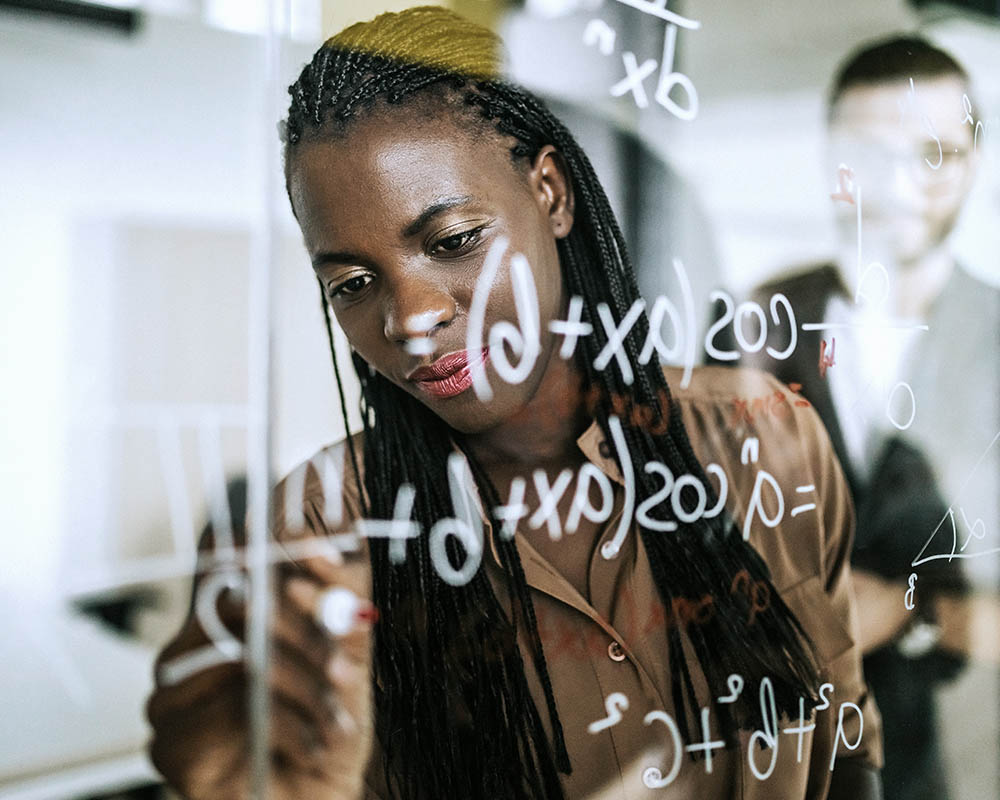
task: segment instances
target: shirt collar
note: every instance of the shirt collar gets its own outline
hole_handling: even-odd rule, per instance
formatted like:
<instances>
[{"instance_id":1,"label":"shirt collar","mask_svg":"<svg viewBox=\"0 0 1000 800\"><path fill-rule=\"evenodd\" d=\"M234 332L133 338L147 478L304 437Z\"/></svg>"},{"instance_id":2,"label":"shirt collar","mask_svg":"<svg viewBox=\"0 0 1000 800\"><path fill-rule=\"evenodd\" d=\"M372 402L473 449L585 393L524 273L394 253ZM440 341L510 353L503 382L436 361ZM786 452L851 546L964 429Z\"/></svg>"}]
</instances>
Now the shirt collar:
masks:
<instances>
[{"instance_id":1,"label":"shirt collar","mask_svg":"<svg viewBox=\"0 0 1000 800\"><path fill-rule=\"evenodd\" d=\"M611 444L607 440L604 432L596 420L576 439L576 444L585 457L613 481L624 486L624 481L618 463L614 458ZM478 491L472 493L484 525L484 537L487 541L495 564L500 567L500 560L496 539L499 534L494 532L481 501ZM546 571L557 574L548 563L522 536L518 541L518 547L523 559L535 564ZM528 572L528 563L524 567Z\"/></svg>"}]
</instances>

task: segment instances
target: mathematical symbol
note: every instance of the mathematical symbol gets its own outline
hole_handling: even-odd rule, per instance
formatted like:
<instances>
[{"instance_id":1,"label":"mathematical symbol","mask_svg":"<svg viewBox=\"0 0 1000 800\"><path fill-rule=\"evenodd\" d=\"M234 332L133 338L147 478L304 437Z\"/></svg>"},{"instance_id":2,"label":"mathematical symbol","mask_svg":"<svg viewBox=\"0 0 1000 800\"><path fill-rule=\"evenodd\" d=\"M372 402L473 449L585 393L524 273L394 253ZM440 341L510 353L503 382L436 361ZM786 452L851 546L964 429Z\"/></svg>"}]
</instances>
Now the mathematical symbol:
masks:
<instances>
[{"instance_id":1,"label":"mathematical symbol","mask_svg":"<svg viewBox=\"0 0 1000 800\"><path fill-rule=\"evenodd\" d=\"M650 14L680 27L697 31L701 26L700 21L690 19L670 10L666 9L666 0L617 0L618 2L636 9L644 13Z\"/></svg>"},{"instance_id":2,"label":"mathematical symbol","mask_svg":"<svg viewBox=\"0 0 1000 800\"><path fill-rule=\"evenodd\" d=\"M803 737L804 734L810 732L816 728L816 724L812 722L806 725L804 719L804 699L800 697L799 702L800 711L799 726L795 727L785 728L782 732L786 734L798 736L797 751L797 763L802 763Z\"/></svg>"},{"instance_id":3,"label":"mathematical symbol","mask_svg":"<svg viewBox=\"0 0 1000 800\"><path fill-rule=\"evenodd\" d=\"M577 658L581 657L581 648L585 653L585 646L581 647L581 636L573 627L557 625L558 639L552 648L553 658L565 657L572 658Z\"/></svg>"},{"instance_id":4,"label":"mathematical symbol","mask_svg":"<svg viewBox=\"0 0 1000 800\"><path fill-rule=\"evenodd\" d=\"M964 508L960 506L959 509L967 528L969 528L970 533L963 545L961 546L960 551L964 552L973 537L980 540L984 539L986 535L986 531L985 524L982 519L977 517L974 523L970 524Z\"/></svg>"},{"instance_id":5,"label":"mathematical symbol","mask_svg":"<svg viewBox=\"0 0 1000 800\"><path fill-rule=\"evenodd\" d=\"M524 502L526 483L523 477L518 476L513 479L511 484L507 504L494 507L494 512L498 521L501 525L500 537L508 540L514 537L518 521L527 516L530 510Z\"/></svg>"},{"instance_id":6,"label":"mathematical symbol","mask_svg":"<svg viewBox=\"0 0 1000 800\"><path fill-rule=\"evenodd\" d=\"M559 351L560 358L565 359L569 358L574 352L578 337L590 335L593 330L592 324L581 321L583 305L583 298L579 296L573 296L570 301L566 320L554 320L549 323L549 331L557 335L563 335L564 339Z\"/></svg>"},{"instance_id":7,"label":"mathematical symbol","mask_svg":"<svg viewBox=\"0 0 1000 800\"><path fill-rule=\"evenodd\" d=\"M927 115L923 113L922 119L925 129L937 145L938 153L938 160L936 164L932 164L930 159L924 158L925 163L932 169L936 170L940 168L943 162L943 150L941 142L936 133L933 123Z\"/></svg>"},{"instance_id":8,"label":"mathematical symbol","mask_svg":"<svg viewBox=\"0 0 1000 800\"><path fill-rule=\"evenodd\" d=\"M692 120L697 116L699 104L698 93L691 80L687 75L673 70L675 56L677 29L675 25L669 24L666 29L660 75L655 96L656 101L671 113L683 120ZM671 98L670 93L677 84L682 87L688 99L688 108L683 107Z\"/></svg>"},{"instance_id":9,"label":"mathematical symbol","mask_svg":"<svg viewBox=\"0 0 1000 800\"><path fill-rule=\"evenodd\" d=\"M573 469L566 468L559 473L554 484L550 486L547 474L544 469L536 469L533 473L533 480L540 502L538 508L529 520L529 524L532 529L539 529L543 523L547 525L548 533L554 541L562 538L562 530L558 515L558 503L573 479Z\"/></svg>"},{"instance_id":10,"label":"mathematical symbol","mask_svg":"<svg viewBox=\"0 0 1000 800\"><path fill-rule=\"evenodd\" d=\"M268 563L279 563L319 557L338 561L342 553L358 552L360 548L360 539L354 530L325 536L274 542L269 549Z\"/></svg>"},{"instance_id":11,"label":"mathematical symbol","mask_svg":"<svg viewBox=\"0 0 1000 800\"><path fill-rule=\"evenodd\" d=\"M791 508L791 516L796 516L800 513L815 509L817 505L814 503L809 503ZM796 493L806 493L815 491L815 486L812 484L796 487Z\"/></svg>"},{"instance_id":12,"label":"mathematical symbol","mask_svg":"<svg viewBox=\"0 0 1000 800\"><path fill-rule=\"evenodd\" d=\"M605 706L608 716L600 720L593 722L588 725L588 732L594 734L611 727L620 722L623 717L621 711L629 709L629 701L626 695L620 692L614 692L607 696L605 700Z\"/></svg>"},{"instance_id":13,"label":"mathematical symbol","mask_svg":"<svg viewBox=\"0 0 1000 800\"><path fill-rule=\"evenodd\" d=\"M776 527L784 515L784 499L780 486L774 476L762 469L757 473L750 501L748 506L743 528L743 535L744 541L749 540L750 532L755 515L758 515L762 523L767 527L772 529ZM765 483L770 486L777 504L777 510L772 516L768 516L763 504L763 487Z\"/></svg>"},{"instance_id":14,"label":"mathematical symbol","mask_svg":"<svg viewBox=\"0 0 1000 800\"><path fill-rule=\"evenodd\" d=\"M727 704L735 702L738 698L742 691L744 686L744 680L742 676L734 673L728 676L726 684L731 694L718 697L716 701L720 704Z\"/></svg>"},{"instance_id":15,"label":"mathematical symbol","mask_svg":"<svg viewBox=\"0 0 1000 800\"><path fill-rule=\"evenodd\" d=\"M622 56L626 72L626 77L611 87L610 92L613 97L620 97L631 90L638 108L647 108L649 103L643 82L657 67L657 61L653 59L648 59L639 67L634 53L627 51Z\"/></svg>"},{"instance_id":16,"label":"mathematical symbol","mask_svg":"<svg viewBox=\"0 0 1000 800\"><path fill-rule=\"evenodd\" d=\"M825 340L821 340L819 364L819 372L821 378L825 378L826 370L835 365L835 338L832 338L829 350L829 354L827 356L827 344Z\"/></svg>"},{"instance_id":17,"label":"mathematical symbol","mask_svg":"<svg viewBox=\"0 0 1000 800\"><path fill-rule=\"evenodd\" d=\"M311 459L309 463L320 475L324 501L323 516L328 525L335 526L339 525L342 519L342 485L339 468L329 452L322 451L319 466ZM303 506L305 500L305 485L308 469L298 469L289 475L285 484L284 512L286 529L293 535L303 534L306 524Z\"/></svg>"},{"instance_id":18,"label":"mathematical symbol","mask_svg":"<svg viewBox=\"0 0 1000 800\"><path fill-rule=\"evenodd\" d=\"M703 743L687 745L684 749L688 752L704 751L705 755L705 769L706 773L712 773L712 750L725 747L725 742L720 740L712 740L710 731L709 714L709 708L701 708L701 721L703 736Z\"/></svg>"},{"instance_id":19,"label":"mathematical symbol","mask_svg":"<svg viewBox=\"0 0 1000 800\"><path fill-rule=\"evenodd\" d=\"M207 420L199 427L198 434L199 455L204 483L209 501L209 509L212 528L214 550L221 560L233 557L235 553L232 522L228 497L221 447L220 426Z\"/></svg>"},{"instance_id":20,"label":"mathematical symbol","mask_svg":"<svg viewBox=\"0 0 1000 800\"><path fill-rule=\"evenodd\" d=\"M404 347L408 354L417 356L424 355L428 355L434 352L435 344L431 338L425 336L408 339Z\"/></svg>"},{"instance_id":21,"label":"mathematical symbol","mask_svg":"<svg viewBox=\"0 0 1000 800\"><path fill-rule=\"evenodd\" d=\"M585 45L591 46L597 43L599 51L604 55L610 55L613 51L615 42L616 34L615 30L608 25L603 19L595 18L590 20L584 32L583 41Z\"/></svg>"},{"instance_id":22,"label":"mathematical symbol","mask_svg":"<svg viewBox=\"0 0 1000 800\"><path fill-rule=\"evenodd\" d=\"M405 559L407 539L419 537L421 530L420 525L410 519L416 493L412 484L404 484L399 487L395 501L392 520L376 520L362 519L357 522L357 534L366 538L389 538L389 557L391 563L402 563Z\"/></svg>"},{"instance_id":23,"label":"mathematical symbol","mask_svg":"<svg viewBox=\"0 0 1000 800\"><path fill-rule=\"evenodd\" d=\"M807 407L811 404L803 398L798 397L794 403L794 405L802 407ZM789 383L788 385L792 392L797 393L802 389L802 385L798 383Z\"/></svg>"},{"instance_id":24,"label":"mathematical symbol","mask_svg":"<svg viewBox=\"0 0 1000 800\"><path fill-rule=\"evenodd\" d=\"M904 605L907 610L913 610L915 606L915 602L914 598L915 592L915 584L918 577L915 573L910 573L908 580L908 588L905 593L904 598Z\"/></svg>"},{"instance_id":25,"label":"mathematical symbol","mask_svg":"<svg viewBox=\"0 0 1000 800\"><path fill-rule=\"evenodd\" d=\"M838 201L843 201L855 206L854 191L854 173L852 169L844 164L840 164L838 168L838 189L830 195L831 199Z\"/></svg>"},{"instance_id":26,"label":"mathematical symbol","mask_svg":"<svg viewBox=\"0 0 1000 800\"><path fill-rule=\"evenodd\" d=\"M409 316L404 322L404 328L408 334L408 339L405 345L406 351L412 355L427 355L433 353L435 346L434 342L427 335L436 325L438 321L434 314L423 313Z\"/></svg>"},{"instance_id":27,"label":"mathematical symbol","mask_svg":"<svg viewBox=\"0 0 1000 800\"><path fill-rule=\"evenodd\" d=\"M616 326L609 307L605 302L598 305L598 312L609 340L595 360L593 365L596 370L603 370L614 356L620 368L623 382L627 385L631 385L633 380L633 374L630 362L623 350L624 340L630 330L639 319L645 306L645 301L641 297L633 303L620 325Z\"/></svg>"},{"instance_id":28,"label":"mathematical symbol","mask_svg":"<svg viewBox=\"0 0 1000 800\"><path fill-rule=\"evenodd\" d=\"M733 398L733 421L732 425L735 427L739 426L744 421L750 424L754 424L754 418L750 411L747 399Z\"/></svg>"},{"instance_id":29,"label":"mathematical symbol","mask_svg":"<svg viewBox=\"0 0 1000 800\"><path fill-rule=\"evenodd\" d=\"M970 125L974 125L974 119L972 113L971 101L967 94L963 94L963 105L965 112L965 117L962 121L962 124L969 123Z\"/></svg>"},{"instance_id":30,"label":"mathematical symbol","mask_svg":"<svg viewBox=\"0 0 1000 800\"><path fill-rule=\"evenodd\" d=\"M679 354L683 332L676 307L667 296L662 294L657 297L649 314L649 332L639 357L639 363L644 365L648 363L655 350L664 364L668 363ZM675 348L668 348L663 339L661 329L663 320L668 315L674 331Z\"/></svg>"}]
</instances>

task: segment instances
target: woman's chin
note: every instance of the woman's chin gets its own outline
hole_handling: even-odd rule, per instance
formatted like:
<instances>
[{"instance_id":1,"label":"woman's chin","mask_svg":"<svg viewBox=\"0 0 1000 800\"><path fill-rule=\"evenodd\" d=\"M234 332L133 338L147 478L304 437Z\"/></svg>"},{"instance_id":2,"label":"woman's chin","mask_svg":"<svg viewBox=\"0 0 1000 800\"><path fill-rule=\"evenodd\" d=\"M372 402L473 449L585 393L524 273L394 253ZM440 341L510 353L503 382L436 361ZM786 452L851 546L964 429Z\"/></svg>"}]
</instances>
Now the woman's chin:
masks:
<instances>
[{"instance_id":1,"label":"woman's chin","mask_svg":"<svg viewBox=\"0 0 1000 800\"><path fill-rule=\"evenodd\" d=\"M452 429L463 434L477 434L489 430L502 422L504 416L495 401L485 403L480 400L472 388L453 395L411 388L410 393Z\"/></svg>"},{"instance_id":2,"label":"woman's chin","mask_svg":"<svg viewBox=\"0 0 1000 800\"><path fill-rule=\"evenodd\" d=\"M473 397L473 402L468 405L472 407L446 409L448 410L433 409L449 427L460 433L467 435L482 434L502 424L504 417L493 409L486 407Z\"/></svg>"}]
</instances>

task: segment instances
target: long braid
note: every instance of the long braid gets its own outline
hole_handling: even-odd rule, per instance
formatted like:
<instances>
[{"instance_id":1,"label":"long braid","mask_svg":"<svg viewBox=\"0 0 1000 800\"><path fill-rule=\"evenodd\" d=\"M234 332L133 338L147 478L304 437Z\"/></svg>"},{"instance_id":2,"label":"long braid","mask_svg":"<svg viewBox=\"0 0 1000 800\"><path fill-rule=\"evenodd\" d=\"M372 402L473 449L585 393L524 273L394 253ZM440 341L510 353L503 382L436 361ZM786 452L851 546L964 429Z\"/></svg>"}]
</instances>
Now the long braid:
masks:
<instances>
[{"instance_id":1,"label":"long braid","mask_svg":"<svg viewBox=\"0 0 1000 800\"><path fill-rule=\"evenodd\" d=\"M570 766L530 594L514 542L497 537L511 612L505 612L482 568L464 587L449 586L434 572L425 535L410 542L404 563L392 563L387 541L370 540L374 601L388 612L375 634L376 725L392 790L405 798L482 795L515 798L562 797L556 769L568 773ZM638 359L650 324L643 313L622 344L634 374L630 384L618 369L596 370L593 364L608 340L597 311L602 302L621 321L640 294L622 233L590 162L566 128L533 95L495 78L495 40L490 33L440 9L427 7L354 25L324 44L289 91L292 99L286 124L286 177L292 150L304 137L340 136L355 118L381 101L389 106L422 98L442 105L498 134L513 138L512 160L532 159L545 144L552 144L565 160L576 199L573 230L557 244L567 290L583 299L582 319L593 326L593 335L580 340L575 358L588 386L600 389L593 415L610 442L611 396L630 394L637 406L672 408L670 390L655 358L645 365ZM669 610L674 599L712 595L717 613L683 633L674 625L668 634L671 692L684 738L699 706L684 650L685 636L710 687L723 686L732 672L753 681L771 677L779 713L797 714L799 697L814 698L819 675L808 638L773 586L766 564L726 514L678 524L673 535L641 528L642 540L661 599ZM392 518L397 487L409 482L417 492L412 516L425 530L456 512L447 491L447 459L456 435L428 409L353 356L362 389L365 483L372 518ZM639 502L659 490L656 477L643 468L651 461L663 462L676 475L690 473L701 481L710 507L719 499L693 450L679 413L670 411L662 435L626 424L623 430ZM541 682L553 732L551 750L528 688L517 639L521 624L533 666ZM747 692L738 702L720 708L724 732L763 724L760 710ZM731 588L741 573L768 588L770 607L752 612L749 598ZM497 493L484 469L466 454L495 532ZM466 557L452 537L447 552L457 562Z\"/></svg>"},{"instance_id":2,"label":"long braid","mask_svg":"<svg viewBox=\"0 0 1000 800\"><path fill-rule=\"evenodd\" d=\"M559 781L540 719L527 686L514 623L503 609L484 570L479 569L467 585L457 588L441 581L431 563L427 536L411 541L404 563L392 563L387 541L370 539L373 574L373 601L387 612L386 624L376 626L374 659L376 684L381 687L376 705L376 729L383 746L389 783L401 797L479 796L486 786L490 796L518 798L561 797ZM364 473L373 518L392 518L396 487L408 482L416 490L413 518L428 526L455 513L448 495L447 457L452 448L452 432L428 409L380 376L361 371L362 391L375 413L376 425L365 439L365 464L379 466ZM455 563L466 558L454 539L449 539L449 555ZM505 570L509 597L518 597L512 572ZM511 764L524 764L524 773L511 771ZM390 418L393 425L379 426L377 420Z\"/></svg>"},{"instance_id":3,"label":"long braid","mask_svg":"<svg viewBox=\"0 0 1000 800\"><path fill-rule=\"evenodd\" d=\"M325 327L332 359L339 398L341 411L345 426L345 432L349 433L350 427L345 394L337 357L332 322L325 292L321 283L319 285L321 305L324 317ZM367 514L367 510L365 494L360 483L360 472L356 449L353 437L348 436L347 440L360 504L363 511Z\"/></svg>"},{"instance_id":4,"label":"long braid","mask_svg":"<svg viewBox=\"0 0 1000 800\"><path fill-rule=\"evenodd\" d=\"M720 613L691 633L693 648L710 685L724 685L730 673L773 678L777 708L793 714L800 696L812 697L819 680L808 637L771 583L769 572L759 554L743 541L741 533L728 516L678 524L678 534L669 536L644 528L641 534L660 593L668 608L673 597L694 598L709 589ZM626 385L619 371L597 374L592 365L609 338L597 323L597 302L607 302L615 319L622 319L640 293L622 235L588 160L562 125L533 97L507 86L479 84L480 89L489 93L489 102L478 104L498 116L497 127L506 134L526 125L525 120L537 119L543 137L525 143L537 151L544 139L554 143L567 162L578 200L574 224L604 229L594 239L600 264L621 264L620 281L614 270L597 272L583 247L576 247L572 236L558 241L570 290L584 298L584 319L594 325L594 335L581 340L576 358L588 381L606 390L597 418L609 440L610 393L631 394L635 402L654 407L660 390L669 399L671 394L657 362L641 365L638 354L648 332L648 318L643 314L625 339L624 348L635 373L632 386ZM623 429L640 497L656 492L655 478L643 469L648 461L663 461L675 474L690 473L703 483L709 505L718 500L703 467L695 455L679 413L671 414L665 435L655 436L634 426ZM731 590L733 577L745 569L753 580L767 584L771 608L755 615L753 626L736 624L750 615L745 601ZM673 695L678 698L681 683L688 683L687 702L677 706L695 714L698 706L684 668L672 671ZM761 724L759 707L735 707L743 724ZM671 649L680 649L679 637L672 637ZM504 107L507 93L520 95ZM678 718L683 732L687 714ZM506 119L517 116L517 124L506 124Z\"/></svg>"},{"instance_id":5,"label":"long braid","mask_svg":"<svg viewBox=\"0 0 1000 800\"><path fill-rule=\"evenodd\" d=\"M512 592L511 600L527 622L527 631L535 668L542 684L547 707L554 730L556 763L561 771L569 773L571 768L565 745L562 727L556 708L554 695L537 625L537 620L528 589L519 552L513 540L500 535L498 542L502 565L512 573L513 580L510 585ZM496 489L485 470L469 450L465 448L465 453L477 483L483 490L485 505L490 511L490 521L494 530L499 531L500 527L492 511L502 505ZM517 614L512 617L515 627L515 635Z\"/></svg>"}]
</instances>

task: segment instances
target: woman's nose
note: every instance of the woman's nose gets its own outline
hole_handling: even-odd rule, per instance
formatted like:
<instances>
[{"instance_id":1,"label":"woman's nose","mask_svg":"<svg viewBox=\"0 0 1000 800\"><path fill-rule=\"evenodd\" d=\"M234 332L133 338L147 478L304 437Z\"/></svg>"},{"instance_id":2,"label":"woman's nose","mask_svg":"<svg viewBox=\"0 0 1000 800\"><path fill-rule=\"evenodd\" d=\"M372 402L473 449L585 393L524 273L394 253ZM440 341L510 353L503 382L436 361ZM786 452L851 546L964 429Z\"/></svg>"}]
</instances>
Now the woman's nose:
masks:
<instances>
[{"instance_id":1,"label":"woman's nose","mask_svg":"<svg viewBox=\"0 0 1000 800\"><path fill-rule=\"evenodd\" d=\"M385 315L384 334L389 341L404 344L425 339L431 336L435 331L451 322L456 312L456 303L449 293L421 282L410 281L404 286L398 286L391 299Z\"/></svg>"}]
</instances>

